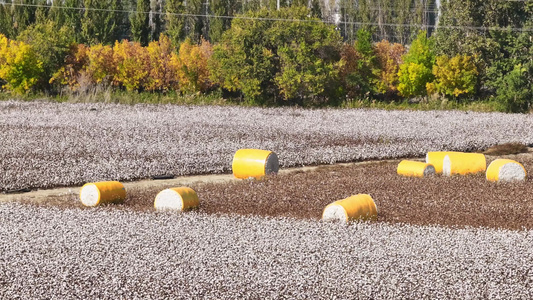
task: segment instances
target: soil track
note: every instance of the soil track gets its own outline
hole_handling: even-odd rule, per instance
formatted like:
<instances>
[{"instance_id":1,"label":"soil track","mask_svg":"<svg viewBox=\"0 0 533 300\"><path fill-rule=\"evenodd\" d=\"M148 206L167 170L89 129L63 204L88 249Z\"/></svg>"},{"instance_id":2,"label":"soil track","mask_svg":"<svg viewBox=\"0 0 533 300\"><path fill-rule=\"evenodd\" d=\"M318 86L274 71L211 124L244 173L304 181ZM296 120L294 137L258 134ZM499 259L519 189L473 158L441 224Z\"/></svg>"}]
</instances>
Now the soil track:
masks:
<instances>
[{"instance_id":1,"label":"soil track","mask_svg":"<svg viewBox=\"0 0 533 300\"><path fill-rule=\"evenodd\" d=\"M398 176L396 172L397 163L388 163L325 168L312 172L303 172L270 177L261 181L248 181L223 184L207 184L194 186L202 200L200 211L212 214L229 213L319 219L324 207L331 202L359 193L368 193L374 198L379 211L378 221L392 223L406 223L420 225L439 224L449 226L478 226L510 229L533 228L533 187L531 178L521 183L494 183L486 181L484 175L444 177L438 176L427 178L409 178ZM156 190L135 191L127 203L136 208L151 207ZM527 161L526 168L533 166L532 161Z\"/></svg>"},{"instance_id":2,"label":"soil track","mask_svg":"<svg viewBox=\"0 0 533 300\"><path fill-rule=\"evenodd\" d=\"M324 207L331 202L359 193L367 193L371 195L378 206L380 222L425 225L437 224L455 227L469 226L514 229L533 228L533 187L531 178L524 182L512 183L495 183L486 181L483 174L467 176L415 178L401 177L396 174L397 161L386 161L379 163L370 163L348 164L337 166L326 166L301 170L287 170L276 176L270 176L260 181L252 180L237 181L226 178L230 182L209 182L189 181L191 186L197 191L201 200L200 212L211 214L229 214L290 217L300 219L319 219ZM131 184L128 188L128 197L124 206L117 206L117 209L153 210L153 199L161 189L186 183L178 180L157 183L147 181L137 185ZM76 194L45 197L41 204L65 207L81 207ZM505 156L519 161L530 171L533 167L533 154L529 153ZM22 202L35 202L35 199L23 198ZM489 163L496 158L487 156Z\"/></svg>"}]
</instances>

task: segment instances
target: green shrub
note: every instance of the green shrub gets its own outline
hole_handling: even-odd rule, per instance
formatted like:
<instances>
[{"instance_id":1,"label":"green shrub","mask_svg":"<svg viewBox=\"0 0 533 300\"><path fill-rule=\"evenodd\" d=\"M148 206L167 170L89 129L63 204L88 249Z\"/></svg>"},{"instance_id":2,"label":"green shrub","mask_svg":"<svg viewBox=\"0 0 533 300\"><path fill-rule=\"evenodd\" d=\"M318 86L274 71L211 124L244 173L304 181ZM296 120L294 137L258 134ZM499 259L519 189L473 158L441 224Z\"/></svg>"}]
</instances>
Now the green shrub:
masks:
<instances>
[{"instance_id":1,"label":"green shrub","mask_svg":"<svg viewBox=\"0 0 533 300\"><path fill-rule=\"evenodd\" d=\"M71 29L65 26L58 28L53 21L46 21L48 22L34 24L25 29L16 39L32 46L38 59L42 62L43 72L43 76L39 83L40 87L44 89L48 88L49 81L53 76L65 63L65 59L70 50L71 45L74 43L74 35Z\"/></svg>"},{"instance_id":2,"label":"green shrub","mask_svg":"<svg viewBox=\"0 0 533 300\"><path fill-rule=\"evenodd\" d=\"M525 65L516 65L512 71L498 81L497 86L497 94L496 99L504 105L505 109L509 112L525 112L531 109L533 102L533 64L531 62Z\"/></svg>"},{"instance_id":3,"label":"green shrub","mask_svg":"<svg viewBox=\"0 0 533 300\"><path fill-rule=\"evenodd\" d=\"M427 38L425 31L421 31L412 43L407 54L403 56L403 62L398 73L399 83L398 90L403 97L419 96L423 96L427 95L426 84L431 82L434 80L434 76L432 72L432 68L435 62L435 55L433 51L433 41Z\"/></svg>"},{"instance_id":4,"label":"green shrub","mask_svg":"<svg viewBox=\"0 0 533 300\"><path fill-rule=\"evenodd\" d=\"M375 94L378 90L377 85L380 71L378 65L378 61L372 45L372 37L370 32L364 29L357 30L357 39L352 50L349 45L345 46L342 52L343 64L343 68L341 72L345 90L349 97L359 97L361 98L368 95Z\"/></svg>"},{"instance_id":5,"label":"green shrub","mask_svg":"<svg viewBox=\"0 0 533 300\"><path fill-rule=\"evenodd\" d=\"M220 43L214 47L214 52L209 65L211 80L227 90L242 92L250 103L260 104L266 101L275 103L275 99L305 104L317 102L321 103L335 97L338 90L338 70L340 66L340 57L341 37L332 27L309 17L309 10L304 7L283 8L278 11L271 11L264 9L246 14L246 18L238 18L233 20L231 28L225 32ZM282 21L286 19L307 21Z\"/></svg>"},{"instance_id":6,"label":"green shrub","mask_svg":"<svg viewBox=\"0 0 533 300\"><path fill-rule=\"evenodd\" d=\"M257 20L253 18L270 18L273 12L263 10L259 12L251 12L245 15L252 18L238 18L233 20L231 28L224 33L220 43L214 47L212 57L209 62L210 77L212 81L228 91L235 92L241 92L246 98L248 102L257 104L261 102L261 93L267 93L266 89L273 89L273 78L279 67L276 68L276 54L272 52L267 32L272 25L273 21L267 20Z\"/></svg>"}]
</instances>

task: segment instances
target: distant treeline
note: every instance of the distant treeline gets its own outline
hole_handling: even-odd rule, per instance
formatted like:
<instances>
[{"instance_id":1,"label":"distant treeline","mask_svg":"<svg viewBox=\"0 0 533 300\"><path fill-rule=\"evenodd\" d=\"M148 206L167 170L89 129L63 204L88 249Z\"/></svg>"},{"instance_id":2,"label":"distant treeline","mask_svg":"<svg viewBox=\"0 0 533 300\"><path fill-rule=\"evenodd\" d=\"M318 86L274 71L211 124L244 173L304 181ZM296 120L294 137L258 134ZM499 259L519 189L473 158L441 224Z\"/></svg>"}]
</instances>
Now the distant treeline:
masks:
<instances>
[{"instance_id":1,"label":"distant treeline","mask_svg":"<svg viewBox=\"0 0 533 300\"><path fill-rule=\"evenodd\" d=\"M434 30L441 8L440 1L430 0L295 0L139 0L14 0L0 1L0 32L9 38L14 39L30 25L52 21L59 27L66 26L72 29L76 43L88 44L111 44L118 40L126 39L140 42L144 47L151 41L157 41L161 33L167 34L175 45L189 37L194 42L199 42L201 37L213 43L220 40L223 32L230 28L232 18L263 9L272 11L284 7L307 7L310 11L309 15L335 25L347 42L355 41L357 30L363 26L371 27L376 41L384 39L397 43L407 44L419 30L426 30L430 33Z\"/></svg>"},{"instance_id":2,"label":"distant treeline","mask_svg":"<svg viewBox=\"0 0 533 300\"><path fill-rule=\"evenodd\" d=\"M79 91L93 85L106 85L118 89L161 92L176 90L182 93L208 92L219 89L229 96L240 98L255 104L277 104L290 102L305 105L337 105L350 99L374 99L381 101L408 99L439 95L453 101L489 100L498 102L508 111L528 111L533 100L533 1L469 0L430 1L354 0L323 1L311 0L278 1L274 0L181 0L124 2L119 0L90 0L36 1L23 0L0 3L0 81L5 91L13 93L40 91L55 93L66 88L72 91Z\"/></svg>"}]
</instances>

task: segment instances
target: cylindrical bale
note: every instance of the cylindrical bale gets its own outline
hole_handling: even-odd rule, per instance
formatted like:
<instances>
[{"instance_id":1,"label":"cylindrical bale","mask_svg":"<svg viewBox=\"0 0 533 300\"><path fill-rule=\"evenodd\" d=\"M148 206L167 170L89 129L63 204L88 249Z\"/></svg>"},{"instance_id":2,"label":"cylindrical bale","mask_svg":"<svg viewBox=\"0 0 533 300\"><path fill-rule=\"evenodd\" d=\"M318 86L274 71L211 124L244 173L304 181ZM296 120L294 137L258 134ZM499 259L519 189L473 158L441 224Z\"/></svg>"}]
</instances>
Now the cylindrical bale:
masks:
<instances>
[{"instance_id":1,"label":"cylindrical bale","mask_svg":"<svg viewBox=\"0 0 533 300\"><path fill-rule=\"evenodd\" d=\"M456 175L454 174L462 175L473 174L481 172L485 172L486 168L486 162L485 155L480 153L449 153L444 157L443 162L443 175L447 176Z\"/></svg>"},{"instance_id":2,"label":"cylindrical bale","mask_svg":"<svg viewBox=\"0 0 533 300\"><path fill-rule=\"evenodd\" d=\"M105 181L103 182L86 183L81 189L80 192L80 198L83 205L88 206L97 206L101 204L118 203L122 203L126 197L126 191L122 183L115 181Z\"/></svg>"},{"instance_id":3,"label":"cylindrical bale","mask_svg":"<svg viewBox=\"0 0 533 300\"><path fill-rule=\"evenodd\" d=\"M255 149L240 149L235 153L232 164L233 173L236 178L247 179L251 177L256 178L260 178L269 174L276 174L279 169L279 163L277 155L271 151Z\"/></svg>"},{"instance_id":4,"label":"cylindrical bale","mask_svg":"<svg viewBox=\"0 0 533 300\"><path fill-rule=\"evenodd\" d=\"M183 211L195 208L199 206L199 199L196 192L192 189L188 187L178 187L166 189L158 193L155 199L154 203L154 207L158 210L172 210Z\"/></svg>"},{"instance_id":5,"label":"cylindrical bale","mask_svg":"<svg viewBox=\"0 0 533 300\"><path fill-rule=\"evenodd\" d=\"M434 166L436 174L442 174L443 170L443 161L445 156L451 153L460 153L462 152L446 151L434 151L432 152L428 152L426 155L426 163L432 164Z\"/></svg>"},{"instance_id":6,"label":"cylindrical bale","mask_svg":"<svg viewBox=\"0 0 533 300\"><path fill-rule=\"evenodd\" d=\"M496 159L491 163L487 169L486 174L487 180L492 181L522 181L526 179L527 173L523 165L514 160L506 159Z\"/></svg>"},{"instance_id":7,"label":"cylindrical bale","mask_svg":"<svg viewBox=\"0 0 533 300\"><path fill-rule=\"evenodd\" d=\"M430 176L435 174L435 169L432 164L416 161L402 160L398 165L397 170L397 174L405 176L420 177Z\"/></svg>"},{"instance_id":8,"label":"cylindrical bale","mask_svg":"<svg viewBox=\"0 0 533 300\"><path fill-rule=\"evenodd\" d=\"M377 218L377 208L371 196L367 194L357 194L344 199L336 201L326 206L322 215L322 220L326 221L335 220L346 222L357 220L373 220Z\"/></svg>"}]
</instances>

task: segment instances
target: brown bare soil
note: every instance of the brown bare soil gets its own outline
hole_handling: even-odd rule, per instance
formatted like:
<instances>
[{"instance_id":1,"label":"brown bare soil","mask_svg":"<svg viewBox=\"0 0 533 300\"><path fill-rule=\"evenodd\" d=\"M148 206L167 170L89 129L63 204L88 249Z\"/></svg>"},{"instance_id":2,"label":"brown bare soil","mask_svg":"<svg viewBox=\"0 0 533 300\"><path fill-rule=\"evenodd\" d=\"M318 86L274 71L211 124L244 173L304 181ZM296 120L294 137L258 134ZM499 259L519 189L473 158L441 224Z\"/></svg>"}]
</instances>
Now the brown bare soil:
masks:
<instances>
[{"instance_id":1,"label":"brown bare soil","mask_svg":"<svg viewBox=\"0 0 533 300\"><path fill-rule=\"evenodd\" d=\"M413 178L396 175L397 162L384 162L382 163L319 167L307 172L293 172L268 177L262 180L248 180L223 183L202 183L190 185L197 191L201 201L199 211L211 214L230 214L272 216L283 216L301 219L320 219L323 208L331 202L359 193L369 193L377 204L379 213L378 222L403 223L422 225L437 224L455 227L469 226L514 229L533 228L533 180L511 183L495 183L486 181L484 174L468 176ZM165 187L160 185L156 187L136 187L128 190L128 197L123 206L116 207L138 210L153 210L153 202L155 195ZM75 195L50 197L43 203L49 205L68 207L81 207ZM530 171L533 167L533 160L531 155L506 156L518 160ZM494 159L489 157L488 163Z\"/></svg>"},{"instance_id":2,"label":"brown bare soil","mask_svg":"<svg viewBox=\"0 0 533 300\"><path fill-rule=\"evenodd\" d=\"M405 223L422 225L437 224L452 226L478 226L513 229L533 228L533 186L531 180L521 183L494 183L486 181L484 175L447 177L438 176L427 178L411 178L401 177L396 174L396 164L386 163L374 165L332 168L321 171L272 177L265 180L235 183L222 185L212 184L197 187L198 192L203 201L201 210L210 213L226 213L253 214L269 216L283 216L319 219L324 207L331 202L359 193L368 193L374 198L379 211L378 221L393 223ZM147 195L136 200L147 199Z\"/></svg>"}]
</instances>

